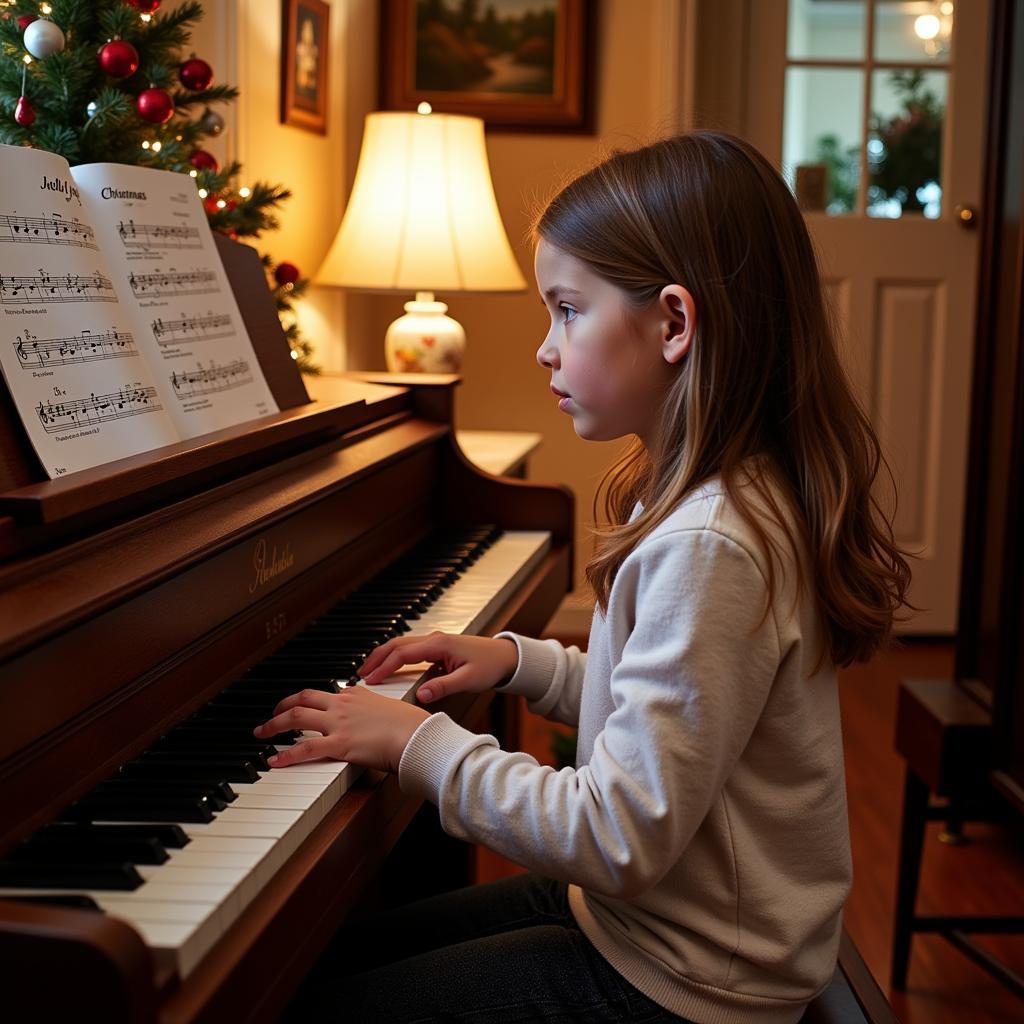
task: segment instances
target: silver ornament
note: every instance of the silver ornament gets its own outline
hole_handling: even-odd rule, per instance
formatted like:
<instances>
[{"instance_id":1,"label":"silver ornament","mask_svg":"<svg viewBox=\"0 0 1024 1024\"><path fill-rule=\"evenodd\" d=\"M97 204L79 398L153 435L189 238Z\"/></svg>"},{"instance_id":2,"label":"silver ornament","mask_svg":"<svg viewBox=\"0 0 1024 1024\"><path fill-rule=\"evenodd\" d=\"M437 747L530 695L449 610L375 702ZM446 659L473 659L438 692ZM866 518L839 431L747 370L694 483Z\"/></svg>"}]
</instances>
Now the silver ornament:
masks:
<instances>
[{"instance_id":1,"label":"silver ornament","mask_svg":"<svg viewBox=\"0 0 1024 1024\"><path fill-rule=\"evenodd\" d=\"M24 31L23 38L23 44L26 50L34 57L41 59L63 51L65 47L65 36L61 29L52 21L40 18L28 25Z\"/></svg>"},{"instance_id":2,"label":"silver ornament","mask_svg":"<svg viewBox=\"0 0 1024 1024\"><path fill-rule=\"evenodd\" d=\"M200 126L205 133L214 136L218 136L224 130L225 124L224 118L219 114L207 107L199 121Z\"/></svg>"}]
</instances>

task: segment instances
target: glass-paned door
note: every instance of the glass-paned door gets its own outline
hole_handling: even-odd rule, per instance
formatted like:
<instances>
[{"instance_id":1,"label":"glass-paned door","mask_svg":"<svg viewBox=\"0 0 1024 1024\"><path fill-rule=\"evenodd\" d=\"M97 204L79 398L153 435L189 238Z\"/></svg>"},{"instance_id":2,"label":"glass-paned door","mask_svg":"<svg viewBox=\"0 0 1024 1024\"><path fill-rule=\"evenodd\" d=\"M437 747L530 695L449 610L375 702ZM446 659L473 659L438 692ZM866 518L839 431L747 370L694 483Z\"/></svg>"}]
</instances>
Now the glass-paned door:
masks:
<instances>
[{"instance_id":1,"label":"glass-paned door","mask_svg":"<svg viewBox=\"0 0 1024 1024\"><path fill-rule=\"evenodd\" d=\"M942 152L954 18L954 3L925 0L788 0L782 169L803 208L838 216L866 211L869 216L894 218L915 213L934 220L942 209Z\"/></svg>"}]
</instances>

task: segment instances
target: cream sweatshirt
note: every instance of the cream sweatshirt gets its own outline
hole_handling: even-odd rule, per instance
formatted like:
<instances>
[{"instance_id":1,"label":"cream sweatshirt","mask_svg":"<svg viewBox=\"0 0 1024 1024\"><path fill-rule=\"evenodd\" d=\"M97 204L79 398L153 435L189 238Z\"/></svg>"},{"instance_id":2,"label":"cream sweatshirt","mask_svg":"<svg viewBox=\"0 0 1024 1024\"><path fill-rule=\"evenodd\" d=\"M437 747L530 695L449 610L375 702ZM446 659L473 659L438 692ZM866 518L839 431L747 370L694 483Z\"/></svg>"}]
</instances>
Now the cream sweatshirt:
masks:
<instances>
[{"instance_id":1,"label":"cream sweatshirt","mask_svg":"<svg viewBox=\"0 0 1024 1024\"><path fill-rule=\"evenodd\" d=\"M467 731L439 712L417 728L398 766L402 789L436 802L446 832L482 844L538 873L569 882L570 905L581 930L620 974L661 1006L699 1024L798 1021L811 998L827 985L835 969L843 908L851 875L836 676L829 660L815 672L824 637L809 582L797 596L798 563L789 555L765 616L767 555L714 480L692 494L623 560L604 615L595 609L587 655L558 643L505 634L519 647L518 670L503 689L526 696L531 711L578 727L577 767L555 771L523 753L501 751L495 738Z\"/></svg>"}]
</instances>

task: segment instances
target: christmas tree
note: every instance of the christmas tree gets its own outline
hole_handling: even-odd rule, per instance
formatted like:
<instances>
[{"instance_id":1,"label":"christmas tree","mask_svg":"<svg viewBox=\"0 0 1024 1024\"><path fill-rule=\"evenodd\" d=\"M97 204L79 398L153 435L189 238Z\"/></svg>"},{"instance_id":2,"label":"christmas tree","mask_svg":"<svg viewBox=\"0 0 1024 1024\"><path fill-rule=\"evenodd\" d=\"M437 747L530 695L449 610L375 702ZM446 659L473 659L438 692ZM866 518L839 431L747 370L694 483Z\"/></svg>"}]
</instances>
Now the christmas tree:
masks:
<instances>
[{"instance_id":1,"label":"christmas tree","mask_svg":"<svg viewBox=\"0 0 1024 1024\"><path fill-rule=\"evenodd\" d=\"M160 12L160 0L0 0L0 143L45 149L63 155L71 165L105 160L188 173L194 178L212 228L235 238L254 238L279 226L275 212L292 193L281 186L256 181L250 188L236 184L242 167L236 160L221 169L215 157L201 146L204 139L220 135L226 122L213 106L235 100L238 89L214 82L214 71L204 59L186 53L191 27L203 17L202 4L189 0L172 11ZM298 335L292 304L307 284L293 264L282 263L275 267L269 257L262 258L294 357L306 372L316 372L310 361L311 346Z\"/></svg>"}]
</instances>

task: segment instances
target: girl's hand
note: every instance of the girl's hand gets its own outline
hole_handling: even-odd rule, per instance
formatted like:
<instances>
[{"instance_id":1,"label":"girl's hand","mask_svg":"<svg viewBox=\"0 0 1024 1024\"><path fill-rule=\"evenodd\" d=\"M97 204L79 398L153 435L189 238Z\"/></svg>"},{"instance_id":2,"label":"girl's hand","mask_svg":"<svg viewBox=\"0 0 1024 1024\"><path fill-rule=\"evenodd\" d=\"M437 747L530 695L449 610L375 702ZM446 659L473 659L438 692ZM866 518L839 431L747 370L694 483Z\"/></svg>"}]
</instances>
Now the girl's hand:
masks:
<instances>
[{"instance_id":1,"label":"girl's hand","mask_svg":"<svg viewBox=\"0 0 1024 1024\"><path fill-rule=\"evenodd\" d=\"M514 674L518 665L518 650L513 640L447 634L436 631L425 635L393 638L374 649L357 672L369 686L383 682L404 665L422 662L440 662L445 672L422 684L415 695L421 703L428 703L455 692L483 692Z\"/></svg>"},{"instance_id":2,"label":"girl's hand","mask_svg":"<svg viewBox=\"0 0 1024 1024\"><path fill-rule=\"evenodd\" d=\"M278 768L324 757L346 761L384 771L396 772L402 755L413 733L430 714L415 705L352 686L334 694L318 690L306 690L285 699L274 709L274 717L253 731L256 737L270 737L289 729L321 731L323 736L305 739L281 751L269 760L271 767Z\"/></svg>"}]
</instances>

